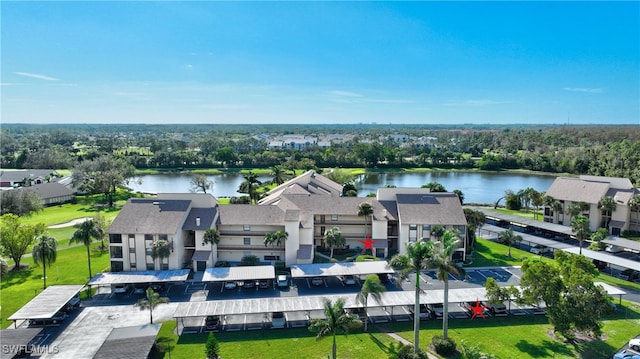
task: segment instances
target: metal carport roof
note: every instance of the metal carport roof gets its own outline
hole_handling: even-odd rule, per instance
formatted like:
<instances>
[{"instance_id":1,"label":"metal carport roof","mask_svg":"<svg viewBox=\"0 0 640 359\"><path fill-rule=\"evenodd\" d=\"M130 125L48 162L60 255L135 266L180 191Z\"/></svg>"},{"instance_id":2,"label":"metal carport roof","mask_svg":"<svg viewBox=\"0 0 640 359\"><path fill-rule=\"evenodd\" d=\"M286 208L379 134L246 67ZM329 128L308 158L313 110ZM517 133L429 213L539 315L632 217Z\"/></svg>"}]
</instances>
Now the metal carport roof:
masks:
<instances>
[{"instance_id":1,"label":"metal carport roof","mask_svg":"<svg viewBox=\"0 0 640 359\"><path fill-rule=\"evenodd\" d=\"M519 235L523 238L523 242L526 242L540 245L551 248L555 249L578 248L574 245L554 240L536 236L520 232L514 232L515 235ZM481 227L481 229L493 232L500 234L508 229L502 227L486 224Z\"/></svg>"},{"instance_id":2,"label":"metal carport roof","mask_svg":"<svg viewBox=\"0 0 640 359\"><path fill-rule=\"evenodd\" d=\"M89 281L88 285L92 286L95 285L101 286L115 284L130 284L145 283L168 282L186 281L190 272L189 268L179 270L148 271L130 272L106 272L97 274Z\"/></svg>"},{"instance_id":3,"label":"metal carport roof","mask_svg":"<svg viewBox=\"0 0 640 359\"><path fill-rule=\"evenodd\" d=\"M614 237L607 239L601 241L604 243L609 244L624 248L630 249L637 252L640 252L640 242L622 238L618 237Z\"/></svg>"},{"instance_id":4,"label":"metal carport roof","mask_svg":"<svg viewBox=\"0 0 640 359\"><path fill-rule=\"evenodd\" d=\"M568 235L572 235L573 233L571 227L558 224L550 223L526 218L519 216L506 214L496 211L484 208L472 207L474 209L482 211L486 216L488 216L508 221L513 223L517 223L522 224L529 226L547 230Z\"/></svg>"},{"instance_id":5,"label":"metal carport roof","mask_svg":"<svg viewBox=\"0 0 640 359\"><path fill-rule=\"evenodd\" d=\"M154 345L158 333L161 327L161 324L148 324L146 325L129 327L113 328L111 332L105 341L93 357L95 359L108 359L117 358L140 359L145 359L149 357L150 352Z\"/></svg>"},{"instance_id":6,"label":"metal carport roof","mask_svg":"<svg viewBox=\"0 0 640 359\"><path fill-rule=\"evenodd\" d=\"M13 358L17 355L20 348L24 348L44 329L40 328L18 328L14 329L2 329L0 332L0 337L2 340L2 350L0 350L0 359L9 359Z\"/></svg>"},{"instance_id":7,"label":"metal carport roof","mask_svg":"<svg viewBox=\"0 0 640 359\"><path fill-rule=\"evenodd\" d=\"M635 261L613 255L603 252L595 251L583 248L581 254L589 258L598 260L629 269L636 270L640 270L640 262ZM563 249L564 251L575 254L579 254L579 249L580 248L576 247L571 248Z\"/></svg>"},{"instance_id":8,"label":"metal carport roof","mask_svg":"<svg viewBox=\"0 0 640 359\"><path fill-rule=\"evenodd\" d=\"M386 261L372 261L368 262L349 262L329 263L307 264L291 265L291 274L293 278L303 278L321 276L360 275L383 273L394 273L394 271Z\"/></svg>"},{"instance_id":9,"label":"metal carport roof","mask_svg":"<svg viewBox=\"0 0 640 359\"><path fill-rule=\"evenodd\" d=\"M275 279L275 267L270 265L268 266L247 266L231 267L209 268L206 269L203 275L202 282L235 281L250 280Z\"/></svg>"},{"instance_id":10,"label":"metal carport roof","mask_svg":"<svg viewBox=\"0 0 640 359\"><path fill-rule=\"evenodd\" d=\"M12 315L7 318L9 320L34 319L47 319L51 318L71 300L85 285L55 285L47 288Z\"/></svg>"}]
</instances>

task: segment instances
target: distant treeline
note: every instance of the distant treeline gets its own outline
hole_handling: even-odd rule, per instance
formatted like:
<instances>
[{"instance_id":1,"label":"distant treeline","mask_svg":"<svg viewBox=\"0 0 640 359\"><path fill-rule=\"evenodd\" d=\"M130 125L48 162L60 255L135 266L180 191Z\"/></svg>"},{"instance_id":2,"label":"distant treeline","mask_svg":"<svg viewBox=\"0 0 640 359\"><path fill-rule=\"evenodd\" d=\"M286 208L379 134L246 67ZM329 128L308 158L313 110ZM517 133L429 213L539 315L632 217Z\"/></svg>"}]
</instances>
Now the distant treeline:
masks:
<instances>
[{"instance_id":1,"label":"distant treeline","mask_svg":"<svg viewBox=\"0 0 640 359\"><path fill-rule=\"evenodd\" d=\"M1 167L6 168L75 168L79 162L108 154L125 159L137 169L156 168L168 169L195 168L269 168L277 165L286 168L358 167L377 168L398 168L427 167L467 169L477 168L486 170L519 169L548 172L625 177L640 185L640 126L544 126L522 125L499 126L483 125L383 125L363 124L341 125L127 125L121 124L43 125L3 124L0 133ZM314 145L301 149L269 149L269 141L280 136L293 134L326 138L330 135L344 135L346 140L334 141L326 148Z\"/></svg>"}]
</instances>

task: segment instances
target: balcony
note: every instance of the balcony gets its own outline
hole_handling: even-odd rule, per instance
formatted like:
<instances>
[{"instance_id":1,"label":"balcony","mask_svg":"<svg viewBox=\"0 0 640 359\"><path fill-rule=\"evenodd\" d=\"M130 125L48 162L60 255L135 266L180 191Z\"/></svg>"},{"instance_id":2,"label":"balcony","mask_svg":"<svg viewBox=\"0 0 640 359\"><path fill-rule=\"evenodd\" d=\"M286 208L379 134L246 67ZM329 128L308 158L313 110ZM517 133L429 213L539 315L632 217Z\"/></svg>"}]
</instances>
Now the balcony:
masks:
<instances>
[{"instance_id":1,"label":"balcony","mask_svg":"<svg viewBox=\"0 0 640 359\"><path fill-rule=\"evenodd\" d=\"M229 244L218 244L218 251L227 250L232 250L255 251L285 251L285 246L275 246L253 245Z\"/></svg>"}]
</instances>

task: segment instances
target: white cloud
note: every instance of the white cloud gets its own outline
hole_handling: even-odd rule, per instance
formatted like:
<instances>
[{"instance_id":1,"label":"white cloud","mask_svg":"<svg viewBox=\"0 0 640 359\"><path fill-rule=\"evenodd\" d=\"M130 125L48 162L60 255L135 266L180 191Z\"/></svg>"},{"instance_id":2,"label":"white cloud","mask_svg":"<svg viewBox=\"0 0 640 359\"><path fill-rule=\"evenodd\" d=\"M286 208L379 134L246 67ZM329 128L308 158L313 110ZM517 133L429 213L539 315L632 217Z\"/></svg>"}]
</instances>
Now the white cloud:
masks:
<instances>
[{"instance_id":1,"label":"white cloud","mask_svg":"<svg viewBox=\"0 0 640 359\"><path fill-rule=\"evenodd\" d=\"M564 87L566 88L562 88L566 91L575 92L594 93L601 93L603 92L603 88L582 88L568 87Z\"/></svg>"},{"instance_id":2,"label":"white cloud","mask_svg":"<svg viewBox=\"0 0 640 359\"><path fill-rule=\"evenodd\" d=\"M363 95L356 93L347 91L337 90L332 90L334 91L329 91L329 94L334 96L347 97L363 97Z\"/></svg>"},{"instance_id":3,"label":"white cloud","mask_svg":"<svg viewBox=\"0 0 640 359\"><path fill-rule=\"evenodd\" d=\"M52 77L40 74L29 73L25 72L15 72L13 73L22 76L33 78L42 80L51 81L58 81L59 79Z\"/></svg>"}]
</instances>

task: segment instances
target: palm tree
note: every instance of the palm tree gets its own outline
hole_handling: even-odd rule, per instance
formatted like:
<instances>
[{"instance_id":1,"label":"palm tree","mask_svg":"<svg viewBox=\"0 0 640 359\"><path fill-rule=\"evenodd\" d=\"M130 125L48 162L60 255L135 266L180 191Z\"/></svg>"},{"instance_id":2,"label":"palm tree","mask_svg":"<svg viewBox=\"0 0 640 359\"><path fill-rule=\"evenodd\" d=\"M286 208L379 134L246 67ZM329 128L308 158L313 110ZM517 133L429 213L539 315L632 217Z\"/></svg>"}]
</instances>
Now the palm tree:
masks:
<instances>
[{"instance_id":1,"label":"palm tree","mask_svg":"<svg viewBox=\"0 0 640 359\"><path fill-rule=\"evenodd\" d=\"M264 242L265 246L270 245L280 246L283 242L287 240L288 236L288 235L287 231L280 230L273 232L269 232L265 234Z\"/></svg>"},{"instance_id":2,"label":"palm tree","mask_svg":"<svg viewBox=\"0 0 640 359\"><path fill-rule=\"evenodd\" d=\"M36 265L41 262L43 265L43 289L46 289L46 269L47 265L50 267L52 263L56 261L57 255L57 243L56 239L46 234L43 234L36 239L36 244L33 246L32 253L33 260Z\"/></svg>"},{"instance_id":3,"label":"palm tree","mask_svg":"<svg viewBox=\"0 0 640 359\"><path fill-rule=\"evenodd\" d=\"M429 183L422 185L421 188L427 188L431 191L429 192L446 192L446 188L441 184L437 182L429 182Z\"/></svg>"},{"instance_id":4,"label":"palm tree","mask_svg":"<svg viewBox=\"0 0 640 359\"><path fill-rule=\"evenodd\" d=\"M539 192L535 190L534 189L531 193L531 202L534 207L534 219L537 219L538 215L538 208L544 204L544 192Z\"/></svg>"},{"instance_id":5,"label":"palm tree","mask_svg":"<svg viewBox=\"0 0 640 359\"><path fill-rule=\"evenodd\" d=\"M432 235L438 240L442 237L445 232L445 228L439 225L436 225L431 228L431 235Z\"/></svg>"},{"instance_id":6,"label":"palm tree","mask_svg":"<svg viewBox=\"0 0 640 359\"><path fill-rule=\"evenodd\" d=\"M247 193L249 196L252 203L257 202L258 196L257 191L257 187L262 184L258 179L257 175L250 171L249 173L243 176L246 181L242 182L238 191L238 192L243 193Z\"/></svg>"},{"instance_id":7,"label":"palm tree","mask_svg":"<svg viewBox=\"0 0 640 359\"><path fill-rule=\"evenodd\" d=\"M511 253L510 251L513 244L521 242L523 240L522 236L514 234L514 230L510 228L506 230L499 234L499 240L504 244L508 245L508 251L507 256L511 257Z\"/></svg>"},{"instance_id":8,"label":"palm tree","mask_svg":"<svg viewBox=\"0 0 640 359\"><path fill-rule=\"evenodd\" d=\"M450 272L461 277L465 275L464 269L455 265L452 256L459 246L461 242L458 231L450 230L444 233L441 240L434 243L431 250L431 255L426 259L429 266L436 269L437 278L444 283L443 323L443 337L446 341L448 332L448 280Z\"/></svg>"},{"instance_id":9,"label":"palm tree","mask_svg":"<svg viewBox=\"0 0 640 359\"><path fill-rule=\"evenodd\" d=\"M406 255L398 254L391 258L390 265L399 273L399 277L396 283L400 285L411 273L415 273L415 290L414 313L414 352L418 353L419 345L419 329L420 319L418 313L420 313L420 271L428 268L428 264L427 260L431 255L434 242L428 241L422 239L416 242L408 243L406 249Z\"/></svg>"},{"instance_id":10,"label":"palm tree","mask_svg":"<svg viewBox=\"0 0 640 359\"><path fill-rule=\"evenodd\" d=\"M346 240L340 231L339 227L333 227L325 232L324 237L325 244L330 247L331 251L330 256L331 259L333 256L334 248L338 246L342 247L346 244Z\"/></svg>"},{"instance_id":11,"label":"palm tree","mask_svg":"<svg viewBox=\"0 0 640 359\"><path fill-rule=\"evenodd\" d=\"M312 332L316 333L316 339L320 339L331 334L333 338L332 351L332 359L336 359L336 334L341 333L348 334L349 330L359 327L362 323L357 317L357 316L345 313L344 308L344 298L339 298L333 303L328 299L324 298L324 312L327 319L313 319L310 324L309 329Z\"/></svg>"},{"instance_id":12,"label":"palm tree","mask_svg":"<svg viewBox=\"0 0 640 359\"><path fill-rule=\"evenodd\" d=\"M598 203L598 208L602 211L602 215L606 218L603 227L608 229L611 221L612 212L616 210L617 206L615 199L611 196L603 196Z\"/></svg>"},{"instance_id":13,"label":"palm tree","mask_svg":"<svg viewBox=\"0 0 640 359\"><path fill-rule=\"evenodd\" d=\"M277 185L283 184L285 181L284 177L285 173L283 169L279 166L278 165L274 165L271 170L271 174L273 178L272 182L276 184Z\"/></svg>"},{"instance_id":14,"label":"palm tree","mask_svg":"<svg viewBox=\"0 0 640 359\"><path fill-rule=\"evenodd\" d=\"M474 247L476 234L475 233L476 229L479 229L485 223L486 219L484 212L478 210L474 210L469 208L464 208L463 210L465 217L467 221L468 235L467 234L468 244L467 248L471 251Z\"/></svg>"},{"instance_id":15,"label":"palm tree","mask_svg":"<svg viewBox=\"0 0 640 359\"><path fill-rule=\"evenodd\" d=\"M573 217L571 221L571 229L574 234L578 240L580 245L579 253L582 254L582 250L583 242L586 238L590 236L589 220L586 216L578 215Z\"/></svg>"},{"instance_id":16,"label":"palm tree","mask_svg":"<svg viewBox=\"0 0 640 359\"><path fill-rule=\"evenodd\" d=\"M363 304L365 313L364 330L366 333L368 330L368 317L367 312L368 300L369 294L373 297L376 302L381 303L381 293L386 292L386 287L382 284L378 275L373 274L368 276L362 286L361 291L357 293L356 298L356 302Z\"/></svg>"},{"instance_id":17,"label":"palm tree","mask_svg":"<svg viewBox=\"0 0 640 359\"><path fill-rule=\"evenodd\" d=\"M456 190L451 191L457 195L461 205L465 204L464 203L464 195L462 191L458 189L454 189Z\"/></svg>"},{"instance_id":18,"label":"palm tree","mask_svg":"<svg viewBox=\"0 0 640 359\"><path fill-rule=\"evenodd\" d=\"M70 240L71 243L82 243L86 247L88 263L89 277L90 279L92 276L90 254L90 247L91 243L94 239L98 239L102 237L102 231L98 223L93 220L88 220L73 226L77 229Z\"/></svg>"},{"instance_id":19,"label":"palm tree","mask_svg":"<svg viewBox=\"0 0 640 359\"><path fill-rule=\"evenodd\" d=\"M100 239L101 243L100 249L102 251L106 250L108 246L105 246L104 241L108 236L108 229L112 222L112 220L107 219L105 216L100 213L99 213L95 215L93 219L97 224L100 229L102 234L99 239Z\"/></svg>"},{"instance_id":20,"label":"palm tree","mask_svg":"<svg viewBox=\"0 0 640 359\"><path fill-rule=\"evenodd\" d=\"M146 291L146 298L141 299L137 301L136 305L142 310L149 309L150 315L150 324L153 324L153 310L160 304L165 303L169 303L169 298L165 297L160 297L160 295L154 291L151 287L148 287Z\"/></svg>"},{"instance_id":21,"label":"palm tree","mask_svg":"<svg viewBox=\"0 0 640 359\"><path fill-rule=\"evenodd\" d=\"M366 239L368 220L369 216L373 214L373 209L371 204L367 202L362 202L358 207L358 216L363 216L365 220L365 237ZM373 252L372 255L374 254Z\"/></svg>"},{"instance_id":22,"label":"palm tree","mask_svg":"<svg viewBox=\"0 0 640 359\"><path fill-rule=\"evenodd\" d=\"M168 241L161 239L152 241L152 247L151 256L154 260L159 258L162 265L162 259L170 257L171 251L171 246Z\"/></svg>"},{"instance_id":23,"label":"palm tree","mask_svg":"<svg viewBox=\"0 0 640 359\"><path fill-rule=\"evenodd\" d=\"M202 245L209 244L210 244L211 248L211 255L213 259L213 244L217 245L220 241L220 236L218 231L214 228L210 228L206 230L205 230L202 241Z\"/></svg>"}]
</instances>

